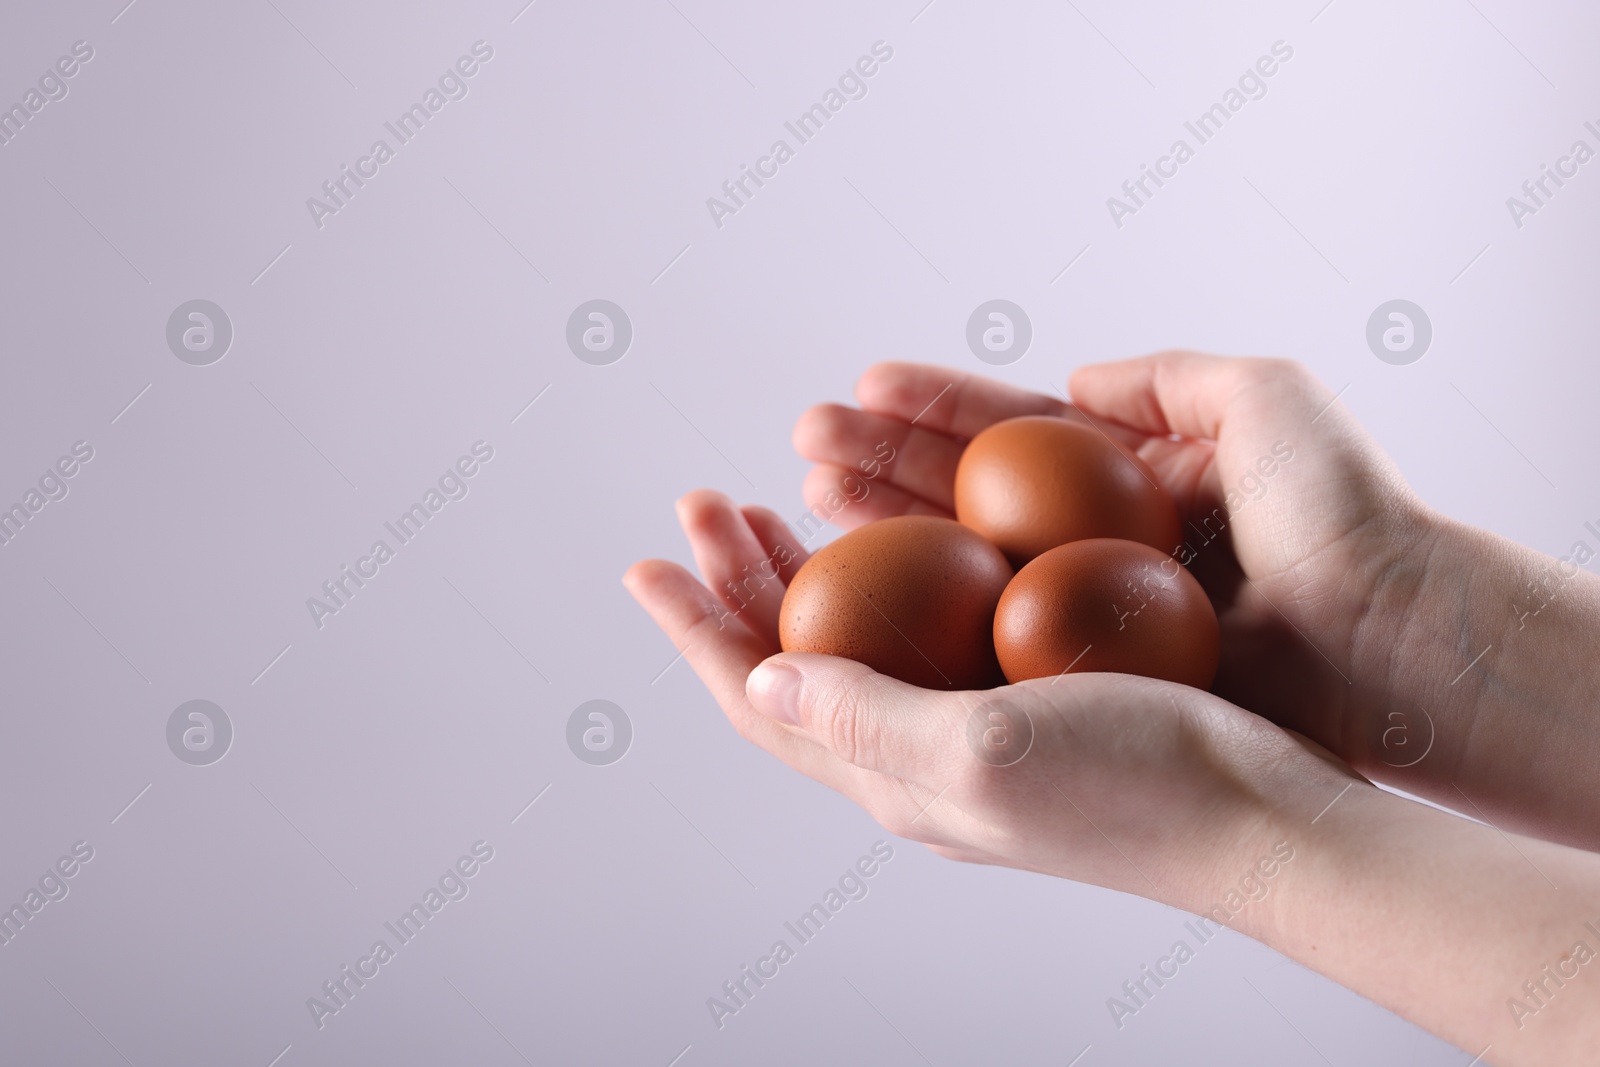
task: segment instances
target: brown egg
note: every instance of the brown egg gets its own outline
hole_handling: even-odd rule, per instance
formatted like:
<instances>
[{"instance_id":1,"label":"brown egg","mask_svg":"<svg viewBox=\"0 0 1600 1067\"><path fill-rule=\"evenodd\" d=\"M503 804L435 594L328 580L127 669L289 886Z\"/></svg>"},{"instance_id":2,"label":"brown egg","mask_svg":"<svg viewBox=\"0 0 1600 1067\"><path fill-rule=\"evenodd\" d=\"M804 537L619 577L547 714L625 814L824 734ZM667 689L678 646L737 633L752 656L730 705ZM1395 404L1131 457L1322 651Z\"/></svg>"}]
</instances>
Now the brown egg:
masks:
<instances>
[{"instance_id":1,"label":"brown egg","mask_svg":"<svg viewBox=\"0 0 1600 1067\"><path fill-rule=\"evenodd\" d=\"M963 452L957 468L954 491L956 517L998 546L1016 568L1061 543L1090 538L1109 537L1136 541L1170 553L1182 540L1179 517L1174 503L1142 459L1120 449L1094 427L1052 416L1024 416L995 423L974 437Z\"/></svg>"},{"instance_id":2,"label":"brown egg","mask_svg":"<svg viewBox=\"0 0 1600 1067\"><path fill-rule=\"evenodd\" d=\"M994 644L1007 681L1012 683L1070 672L1108 672L1136 674L1208 689L1219 663L1219 627L1213 608L1199 583L1171 557L1149 546L1109 538L1075 541L1046 551L1018 571L1000 599L994 622Z\"/></svg>"},{"instance_id":3,"label":"brown egg","mask_svg":"<svg viewBox=\"0 0 1600 1067\"><path fill-rule=\"evenodd\" d=\"M816 552L801 568L787 589L780 611L779 631L782 650L824 653L851 658L879 672L924 688L953 690L991 687L1003 683L992 643L995 607L1013 572L1000 551L975 532L949 519L929 516L902 516L875 521L848 533Z\"/></svg>"}]
</instances>

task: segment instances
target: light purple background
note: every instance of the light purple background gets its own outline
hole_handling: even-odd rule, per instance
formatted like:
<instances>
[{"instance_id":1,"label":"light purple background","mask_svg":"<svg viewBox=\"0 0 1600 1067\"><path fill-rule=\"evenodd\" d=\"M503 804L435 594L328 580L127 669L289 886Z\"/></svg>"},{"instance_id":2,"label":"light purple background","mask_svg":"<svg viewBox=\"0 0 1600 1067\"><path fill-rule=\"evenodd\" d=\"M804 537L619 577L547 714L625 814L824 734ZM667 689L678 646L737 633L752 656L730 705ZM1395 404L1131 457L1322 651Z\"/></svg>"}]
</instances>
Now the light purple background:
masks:
<instances>
[{"instance_id":1,"label":"light purple background","mask_svg":"<svg viewBox=\"0 0 1600 1067\"><path fill-rule=\"evenodd\" d=\"M12 903L77 839L97 855L0 955L1 1060L21 1064L634 1063L1069 1063L1465 1064L1470 1058L1271 952L1230 934L1212 944L1119 1033L1105 1000L1182 934L1182 913L1086 886L940 861L911 844L720 1033L704 1004L884 833L862 812L741 741L617 580L636 557L688 558L671 502L701 484L798 516L802 473L787 428L807 404L841 399L871 361L908 357L984 371L963 341L967 314L994 296L1018 301L1033 319L1033 350L997 376L1045 390L1080 363L1172 346L1299 357L1338 390L1433 505L1557 554L1594 518L1595 267L1600 161L1517 230L1504 202L1600 118L1593 9L1487 0L1204 4L740 3L685 0L315 4L299 0L11 4L0 37L0 103L10 104L80 38L96 56L0 155L3 237L0 502L10 505L79 438L97 455L0 556L4 714L0 902ZM479 838L496 858L321 1032L304 1003ZM496 458L321 632L304 604L479 438ZM480 38L495 58L320 232L304 204ZM881 38L895 57L737 216L716 229L704 203ZM1104 203L1281 38L1295 57L1136 217L1115 228ZM571 709L599 696L625 707L637 733L626 759L600 769L578 762L563 740ZM588 367L564 347L566 316L596 296L624 306L637 336L619 364ZM166 749L167 715L197 696L222 705L237 733L225 760L196 769ZM1393 368L1366 349L1366 316L1394 296L1425 307L1436 335L1422 362ZM236 337L223 361L192 368L166 350L167 315L196 296L227 309Z\"/></svg>"}]
</instances>

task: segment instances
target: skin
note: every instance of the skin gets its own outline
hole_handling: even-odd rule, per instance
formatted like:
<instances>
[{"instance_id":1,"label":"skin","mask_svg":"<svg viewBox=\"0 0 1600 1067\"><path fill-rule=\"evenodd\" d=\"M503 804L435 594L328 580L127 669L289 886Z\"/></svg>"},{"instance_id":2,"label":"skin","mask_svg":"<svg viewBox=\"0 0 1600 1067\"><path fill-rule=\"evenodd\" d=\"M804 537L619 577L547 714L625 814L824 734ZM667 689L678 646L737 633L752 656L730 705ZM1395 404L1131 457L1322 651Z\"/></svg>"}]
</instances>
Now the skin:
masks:
<instances>
[{"instance_id":1,"label":"skin","mask_svg":"<svg viewBox=\"0 0 1600 1067\"><path fill-rule=\"evenodd\" d=\"M776 653L781 591L806 557L792 530L771 513L702 489L680 500L678 511L705 583L665 560L636 563L623 581L695 668L740 734L863 806L891 832L953 859L1010 866L1131 892L1222 920L1496 1065L1587 1063L1600 1035L1600 959L1584 967L1570 959L1577 942L1600 952L1600 845L1600 721L1589 708L1600 683L1600 659L1573 650L1596 647L1600 579L1429 510L1331 392L1295 363L1171 353L1079 369L1069 383L1077 405L936 367L883 363L857 383L858 410L825 404L805 412L794 430L795 447L816 465L804 484L807 503L845 528L898 513L951 515L953 474L965 441L996 420L1029 413L1085 420L1148 462L1177 502L1190 531L1182 557L1210 595L1223 631L1223 662L1212 692L1119 674L1070 674L979 693L925 692L836 657ZM1276 867L1262 899L1215 911L1270 855L1294 854ZM1374 788L1370 778L1471 814L1467 821ZM887 440L894 459L865 468Z\"/></svg>"}]
</instances>

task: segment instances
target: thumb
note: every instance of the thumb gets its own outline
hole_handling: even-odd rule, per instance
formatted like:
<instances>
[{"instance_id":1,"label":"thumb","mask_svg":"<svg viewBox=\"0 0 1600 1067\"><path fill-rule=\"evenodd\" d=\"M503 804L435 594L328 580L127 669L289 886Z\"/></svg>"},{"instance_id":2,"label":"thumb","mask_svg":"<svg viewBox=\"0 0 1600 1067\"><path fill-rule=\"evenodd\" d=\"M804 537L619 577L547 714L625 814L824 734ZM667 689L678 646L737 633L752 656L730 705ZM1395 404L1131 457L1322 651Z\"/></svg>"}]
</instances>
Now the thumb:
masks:
<instances>
[{"instance_id":1,"label":"thumb","mask_svg":"<svg viewBox=\"0 0 1600 1067\"><path fill-rule=\"evenodd\" d=\"M1171 434L1210 440L1219 440L1230 415L1237 415L1242 400L1256 401L1262 393L1270 394L1270 403L1260 406L1285 422L1303 426L1327 407L1334 394L1299 364L1286 360L1226 357L1183 351L1167 351L1148 356L1081 367L1073 373L1068 384L1075 404L1087 412L1155 436Z\"/></svg>"},{"instance_id":2,"label":"thumb","mask_svg":"<svg viewBox=\"0 0 1600 1067\"><path fill-rule=\"evenodd\" d=\"M1080 367L1069 379L1074 403L1092 416L1108 419L1157 438L1171 434L1217 443L1217 463L1202 488L1222 500L1229 489L1255 500L1264 477L1274 477L1277 466L1303 453L1309 462L1298 462L1285 480L1300 483L1302 500L1316 509L1300 516L1300 526L1342 531L1365 520L1375 508L1411 498L1405 480L1348 409L1336 403L1339 397L1304 366L1291 360L1223 357L1183 351L1169 351L1139 358ZM1328 493L1330 484L1343 487L1341 494Z\"/></svg>"},{"instance_id":3,"label":"thumb","mask_svg":"<svg viewBox=\"0 0 1600 1067\"><path fill-rule=\"evenodd\" d=\"M769 658L751 672L746 685L747 698L760 713L803 733L853 766L921 782L952 761L971 694L924 690L879 673L866 666L844 658L810 653L788 653Z\"/></svg>"}]
</instances>

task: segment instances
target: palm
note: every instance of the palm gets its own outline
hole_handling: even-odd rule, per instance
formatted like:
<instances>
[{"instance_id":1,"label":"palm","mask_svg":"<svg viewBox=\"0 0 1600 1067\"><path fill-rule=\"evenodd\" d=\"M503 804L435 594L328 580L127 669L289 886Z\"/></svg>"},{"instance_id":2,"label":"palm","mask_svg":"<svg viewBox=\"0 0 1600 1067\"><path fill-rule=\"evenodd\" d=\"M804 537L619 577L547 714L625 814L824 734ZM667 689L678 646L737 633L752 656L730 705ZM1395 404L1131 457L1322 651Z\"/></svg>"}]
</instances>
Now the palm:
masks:
<instances>
[{"instance_id":1,"label":"palm","mask_svg":"<svg viewBox=\"0 0 1600 1067\"><path fill-rule=\"evenodd\" d=\"M1172 683L1108 674L1075 675L1071 680L1037 680L977 694L919 690L845 659L799 652L782 658L809 674L813 709L803 727L781 725L768 702L763 714L749 699L753 672L778 649L776 624L785 586L803 559L791 532L771 510L736 504L715 490L696 490L678 501L678 513L704 582L673 561L643 560L629 569L623 581L706 685L741 735L862 806L895 836L919 841L945 857L1039 871L1163 899L1161 886L1181 884L1186 875L1178 858L1189 841L1209 840L1222 849L1239 844L1216 832L1235 820L1217 816L1245 798L1236 788L1241 753L1273 762L1294 755L1295 748L1235 706ZM1026 760L999 764L973 756L969 731L973 713L1021 715L1030 727ZM727 589L747 580L748 563L787 548L794 556L747 599Z\"/></svg>"},{"instance_id":2,"label":"palm","mask_svg":"<svg viewBox=\"0 0 1600 1067\"><path fill-rule=\"evenodd\" d=\"M1323 734L1345 712L1349 684L1306 630L1330 628L1328 618L1308 619L1295 606L1319 598L1314 587L1328 568L1290 566L1280 558L1266 562L1280 546L1260 544L1292 503L1274 499L1221 530L1214 517L1224 498L1216 441L1144 433L1102 418L1092 418L1063 400L940 367L890 362L870 369L857 385L858 410L828 403L807 410L795 426L794 443L801 455L817 464L804 481L805 502L846 530L900 513L952 516L955 469L967 440L991 424L1014 416L1043 414L1088 421L1123 448L1145 459L1178 506L1194 556L1190 566L1216 606L1223 633L1224 660L1215 689L1218 694L1301 729ZM883 441L896 452L868 482L859 463L877 455ZM1242 539L1255 572L1247 575L1234 550L1235 537ZM837 509L840 498L854 501Z\"/></svg>"}]
</instances>

